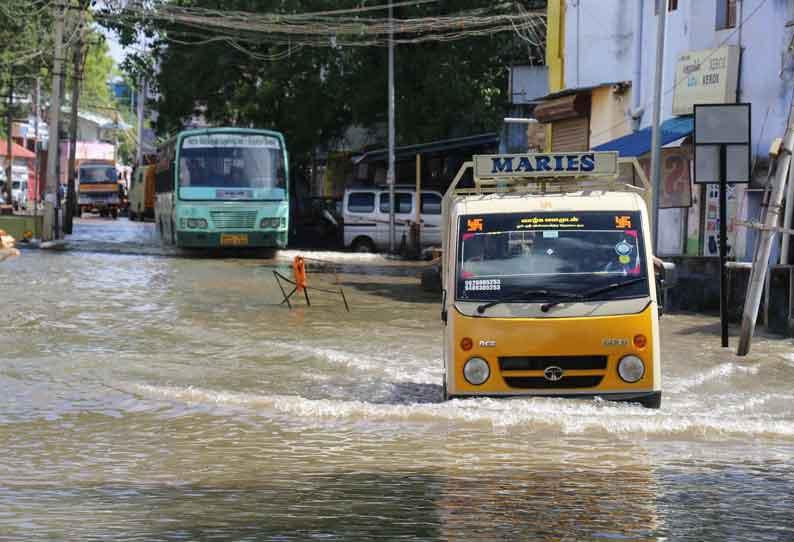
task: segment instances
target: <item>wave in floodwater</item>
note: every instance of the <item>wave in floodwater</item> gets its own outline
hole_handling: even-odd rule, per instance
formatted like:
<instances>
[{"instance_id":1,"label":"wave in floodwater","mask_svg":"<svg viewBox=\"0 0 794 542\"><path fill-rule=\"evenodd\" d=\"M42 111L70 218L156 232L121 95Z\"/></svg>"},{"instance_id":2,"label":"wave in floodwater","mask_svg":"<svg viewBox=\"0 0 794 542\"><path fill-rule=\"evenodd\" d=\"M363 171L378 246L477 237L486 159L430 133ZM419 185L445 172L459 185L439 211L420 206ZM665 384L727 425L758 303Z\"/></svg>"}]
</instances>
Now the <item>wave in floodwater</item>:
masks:
<instances>
[{"instance_id":1,"label":"wave in floodwater","mask_svg":"<svg viewBox=\"0 0 794 542\"><path fill-rule=\"evenodd\" d=\"M751 416L727 416L718 408L710 408L701 412L693 411L690 407L678 409L674 404L660 410L651 410L635 405L597 400L577 400L546 398L496 400L492 399L471 399L419 404L379 404L358 400L345 401L322 399L309 399L298 396L272 395L219 391L195 387L181 387L134 384L115 387L131 394L157 400L172 401L192 405L230 407L250 409L261 415L277 414L313 422L320 418L353 421L435 423L486 424L496 427L516 427L540 432L569 434L591 434L596 433L631 436L664 436L680 438L771 438L794 439L794 422L778 419L762 414Z\"/></svg>"},{"instance_id":2,"label":"wave in floodwater","mask_svg":"<svg viewBox=\"0 0 794 542\"><path fill-rule=\"evenodd\" d=\"M389 258L379 254L369 253L343 252L334 251L290 250L280 250L276 252L276 259L291 262L297 256L302 256L308 260L310 265L312 259L320 260L320 263L355 263L359 262L368 264L377 263L389 264L400 263L401 261L393 258Z\"/></svg>"}]
</instances>

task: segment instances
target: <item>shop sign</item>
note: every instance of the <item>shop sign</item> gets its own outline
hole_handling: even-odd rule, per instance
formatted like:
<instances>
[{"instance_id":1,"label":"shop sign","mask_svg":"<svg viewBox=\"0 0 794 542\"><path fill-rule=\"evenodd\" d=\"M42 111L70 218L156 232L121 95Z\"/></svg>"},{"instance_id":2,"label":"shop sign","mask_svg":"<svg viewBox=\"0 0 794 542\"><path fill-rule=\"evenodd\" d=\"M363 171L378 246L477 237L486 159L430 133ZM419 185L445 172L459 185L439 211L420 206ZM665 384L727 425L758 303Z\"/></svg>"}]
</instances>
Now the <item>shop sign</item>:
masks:
<instances>
[{"instance_id":1,"label":"shop sign","mask_svg":"<svg viewBox=\"0 0 794 542\"><path fill-rule=\"evenodd\" d=\"M585 176L590 177L616 177L618 173L618 152L549 153L502 155L474 155L475 176L479 178L524 177L540 177L544 178Z\"/></svg>"},{"instance_id":2,"label":"shop sign","mask_svg":"<svg viewBox=\"0 0 794 542\"><path fill-rule=\"evenodd\" d=\"M679 56L676 67L674 84L673 115L689 115L693 114L695 104L736 103L740 49L736 46L730 45L715 49L709 49L684 53Z\"/></svg>"}]
</instances>

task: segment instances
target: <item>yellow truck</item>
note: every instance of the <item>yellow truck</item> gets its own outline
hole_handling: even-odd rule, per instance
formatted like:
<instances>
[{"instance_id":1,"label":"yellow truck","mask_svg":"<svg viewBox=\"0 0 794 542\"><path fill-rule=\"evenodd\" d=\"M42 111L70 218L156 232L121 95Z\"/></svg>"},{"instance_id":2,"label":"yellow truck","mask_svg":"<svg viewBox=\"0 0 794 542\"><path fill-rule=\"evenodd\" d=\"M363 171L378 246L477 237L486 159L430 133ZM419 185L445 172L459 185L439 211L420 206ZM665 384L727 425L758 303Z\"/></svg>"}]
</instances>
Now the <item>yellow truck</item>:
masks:
<instances>
[{"instance_id":1,"label":"yellow truck","mask_svg":"<svg viewBox=\"0 0 794 542\"><path fill-rule=\"evenodd\" d=\"M115 220L118 216L122 201L122 188L118 181L118 174L114 162L105 160L84 160L77 165L77 191L78 201L77 216L81 216L83 212L96 212L105 217L110 216Z\"/></svg>"},{"instance_id":2,"label":"yellow truck","mask_svg":"<svg viewBox=\"0 0 794 542\"><path fill-rule=\"evenodd\" d=\"M653 258L648 211L640 189L620 184L617 153L586 153L477 156L463 167L444 198L443 264L442 269L444 340L444 398L487 396L539 396L590 397L637 402L656 409L661 405L661 379L659 325L659 295L655 270L665 273ZM473 170L474 188L457 188L467 169Z\"/></svg>"},{"instance_id":3,"label":"yellow truck","mask_svg":"<svg viewBox=\"0 0 794 542\"><path fill-rule=\"evenodd\" d=\"M137 168L132 178L129 193L129 200L128 215L130 220L134 220L154 219L155 193L155 175L156 165L151 164Z\"/></svg>"}]
</instances>

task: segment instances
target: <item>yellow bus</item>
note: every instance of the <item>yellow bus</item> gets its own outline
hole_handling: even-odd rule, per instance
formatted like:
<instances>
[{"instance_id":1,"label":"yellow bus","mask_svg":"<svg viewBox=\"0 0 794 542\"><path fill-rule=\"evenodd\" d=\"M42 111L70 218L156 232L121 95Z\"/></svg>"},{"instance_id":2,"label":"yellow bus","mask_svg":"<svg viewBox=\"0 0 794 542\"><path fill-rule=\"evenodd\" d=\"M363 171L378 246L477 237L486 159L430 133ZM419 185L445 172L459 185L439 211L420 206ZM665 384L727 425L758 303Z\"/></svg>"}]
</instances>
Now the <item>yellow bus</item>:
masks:
<instances>
[{"instance_id":1,"label":"yellow bus","mask_svg":"<svg viewBox=\"0 0 794 542\"><path fill-rule=\"evenodd\" d=\"M662 400L658 317L659 306L647 207L639 189L618 183L618 154L589 152L523 155L477 156L463 167L445 196L443 252L444 388L445 398L481 396L532 396L597 397L637 402L649 408L658 408ZM473 169L474 189L463 190L457 188L467 169Z\"/></svg>"}]
</instances>

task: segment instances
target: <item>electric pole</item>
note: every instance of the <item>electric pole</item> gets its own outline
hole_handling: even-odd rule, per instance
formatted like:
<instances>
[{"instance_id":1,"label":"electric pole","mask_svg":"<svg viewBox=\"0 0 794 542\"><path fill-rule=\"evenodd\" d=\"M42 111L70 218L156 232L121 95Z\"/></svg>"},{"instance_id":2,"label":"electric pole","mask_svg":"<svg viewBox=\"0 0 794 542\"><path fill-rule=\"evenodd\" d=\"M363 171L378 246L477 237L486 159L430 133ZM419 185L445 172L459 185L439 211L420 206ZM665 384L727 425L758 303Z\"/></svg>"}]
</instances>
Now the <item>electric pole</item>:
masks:
<instances>
[{"instance_id":1,"label":"electric pole","mask_svg":"<svg viewBox=\"0 0 794 542\"><path fill-rule=\"evenodd\" d=\"M73 217L76 204L75 171L79 100L80 87L83 79L83 63L82 58L83 36L82 27L78 32L80 33L74 49L74 62L72 84L71 109L69 144L67 199L64 222L64 233L71 234L73 230ZM82 26L82 10L79 16L78 26Z\"/></svg>"},{"instance_id":2,"label":"electric pole","mask_svg":"<svg viewBox=\"0 0 794 542\"><path fill-rule=\"evenodd\" d=\"M135 166L141 167L143 154L143 139L144 109L144 104L146 83L143 77L140 77L139 82L139 88L137 108L137 123L138 141Z\"/></svg>"},{"instance_id":3,"label":"electric pole","mask_svg":"<svg viewBox=\"0 0 794 542\"><path fill-rule=\"evenodd\" d=\"M55 12L54 16L55 24L53 74L52 93L50 108L45 199L43 241L50 241L59 237L57 230L58 217L59 181L57 177L57 171L59 147L59 116L61 104L61 97L60 93L62 73L64 20L65 12L65 6L58 1L54 6Z\"/></svg>"},{"instance_id":4,"label":"electric pole","mask_svg":"<svg viewBox=\"0 0 794 542\"><path fill-rule=\"evenodd\" d=\"M12 149L13 145L12 132L12 112L13 104L14 84L13 67L9 71L9 93L7 105L7 148L5 160L5 170L6 182L4 188L6 195L6 203L13 205L12 196L12 172L13 156Z\"/></svg>"},{"instance_id":5,"label":"electric pole","mask_svg":"<svg viewBox=\"0 0 794 542\"><path fill-rule=\"evenodd\" d=\"M668 5L668 0L661 0L657 27L656 62L652 127L652 154L651 158L652 174L652 196L653 205L651 218L652 222L653 255L658 255L659 245L659 219L660 193L662 188L661 171L661 114L662 84L664 60L666 17Z\"/></svg>"},{"instance_id":6,"label":"electric pole","mask_svg":"<svg viewBox=\"0 0 794 542\"><path fill-rule=\"evenodd\" d=\"M387 183L389 187L389 199L390 203L389 218L389 246L391 254L395 252L395 210L396 206L394 189L395 179L395 92L394 69L394 33L393 2L390 0L389 5L389 38L388 61L388 76L389 80L388 99L388 162Z\"/></svg>"}]
</instances>

